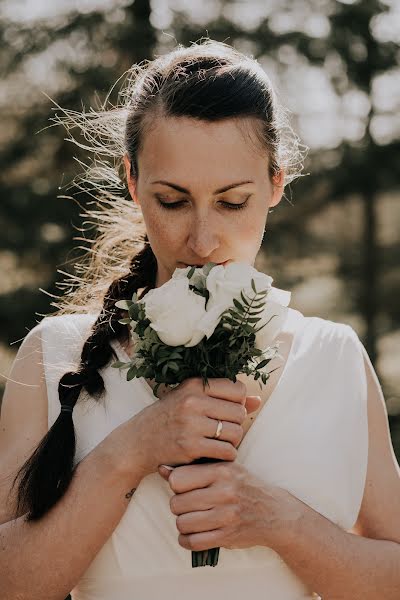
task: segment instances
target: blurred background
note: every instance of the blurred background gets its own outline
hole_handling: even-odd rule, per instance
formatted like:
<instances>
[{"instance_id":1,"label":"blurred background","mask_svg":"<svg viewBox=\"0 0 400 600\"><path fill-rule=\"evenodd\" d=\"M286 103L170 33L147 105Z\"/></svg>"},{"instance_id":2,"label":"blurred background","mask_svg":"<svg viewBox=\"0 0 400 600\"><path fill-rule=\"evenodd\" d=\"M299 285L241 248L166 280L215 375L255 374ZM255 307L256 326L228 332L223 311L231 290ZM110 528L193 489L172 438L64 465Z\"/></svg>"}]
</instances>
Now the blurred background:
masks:
<instances>
[{"instance_id":1,"label":"blurred background","mask_svg":"<svg viewBox=\"0 0 400 600\"><path fill-rule=\"evenodd\" d=\"M79 203L63 197L80 168L74 156L86 162L86 155L64 139L65 129L48 125L56 109L48 96L70 111L98 107L113 84L134 63L168 52L178 43L187 45L207 34L255 57L267 71L282 103L290 110L292 126L309 149L303 176L286 188L286 197L270 215L262 251L255 266L273 276L275 286L293 291L291 305L304 313L350 324L357 331L373 362L384 391L396 455L400 458L400 204L399 200L400 68L400 3L396 0L265 0L229 1L207 0L34 0L0 0L0 26L1 30L0 131L1 156L0 187L0 396L21 339L43 316L54 311L50 294L61 294L56 283L72 270L81 220ZM90 200L79 194L81 206Z\"/></svg>"}]
</instances>

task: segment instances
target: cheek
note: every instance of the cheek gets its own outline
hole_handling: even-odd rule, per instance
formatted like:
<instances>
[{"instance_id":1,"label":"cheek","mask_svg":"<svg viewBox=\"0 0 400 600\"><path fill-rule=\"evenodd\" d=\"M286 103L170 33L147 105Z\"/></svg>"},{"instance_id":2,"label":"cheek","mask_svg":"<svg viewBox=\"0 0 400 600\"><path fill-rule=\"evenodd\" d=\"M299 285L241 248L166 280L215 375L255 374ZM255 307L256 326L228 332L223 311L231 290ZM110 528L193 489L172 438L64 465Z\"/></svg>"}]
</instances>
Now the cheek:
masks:
<instances>
[{"instance_id":1,"label":"cheek","mask_svg":"<svg viewBox=\"0 0 400 600\"><path fill-rule=\"evenodd\" d=\"M238 232L241 239L246 242L254 246L261 243L264 234L265 224L265 215L259 212L251 211L239 222L238 227Z\"/></svg>"},{"instance_id":2,"label":"cheek","mask_svg":"<svg viewBox=\"0 0 400 600\"><path fill-rule=\"evenodd\" d=\"M149 240L156 255L158 250L161 250L161 254L166 255L179 245L179 241L183 234L183 228L179 226L179 219L174 219L174 215L165 214L166 211L160 211L155 208L147 211L143 211L143 216Z\"/></svg>"}]
</instances>

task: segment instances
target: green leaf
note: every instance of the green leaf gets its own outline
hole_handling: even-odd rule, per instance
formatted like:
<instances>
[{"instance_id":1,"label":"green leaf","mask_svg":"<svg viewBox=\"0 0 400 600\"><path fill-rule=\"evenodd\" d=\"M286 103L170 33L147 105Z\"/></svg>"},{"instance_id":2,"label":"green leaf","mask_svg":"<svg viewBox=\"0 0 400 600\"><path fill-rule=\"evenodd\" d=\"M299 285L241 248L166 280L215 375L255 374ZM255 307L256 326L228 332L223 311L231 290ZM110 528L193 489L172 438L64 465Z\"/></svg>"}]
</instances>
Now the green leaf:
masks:
<instances>
[{"instance_id":1,"label":"green leaf","mask_svg":"<svg viewBox=\"0 0 400 600\"><path fill-rule=\"evenodd\" d=\"M175 371L175 372L179 371L179 367L177 363L173 361L169 363L168 364L171 370Z\"/></svg>"},{"instance_id":2,"label":"green leaf","mask_svg":"<svg viewBox=\"0 0 400 600\"><path fill-rule=\"evenodd\" d=\"M126 363L122 361L117 361L112 364L111 365L112 368L121 368L126 366L127 364L130 365L130 363Z\"/></svg>"},{"instance_id":3,"label":"green leaf","mask_svg":"<svg viewBox=\"0 0 400 600\"><path fill-rule=\"evenodd\" d=\"M255 294L257 294L257 289L256 289L254 280L252 277L251 282L251 286Z\"/></svg>"},{"instance_id":4,"label":"green leaf","mask_svg":"<svg viewBox=\"0 0 400 600\"><path fill-rule=\"evenodd\" d=\"M266 359L262 361L256 366L256 369L260 369L267 365L270 361L272 359Z\"/></svg>"},{"instance_id":5,"label":"green leaf","mask_svg":"<svg viewBox=\"0 0 400 600\"><path fill-rule=\"evenodd\" d=\"M167 362L163 367L162 370L162 376L165 377L167 373L169 366Z\"/></svg>"},{"instance_id":6,"label":"green leaf","mask_svg":"<svg viewBox=\"0 0 400 600\"><path fill-rule=\"evenodd\" d=\"M179 359L177 360L182 360L182 355L180 353L176 352L172 352L170 356L169 355L169 360L174 360Z\"/></svg>"},{"instance_id":7,"label":"green leaf","mask_svg":"<svg viewBox=\"0 0 400 600\"><path fill-rule=\"evenodd\" d=\"M251 323L255 323L261 320L261 317L257 317L251 318L251 317L246 319L246 322Z\"/></svg>"},{"instance_id":8,"label":"green leaf","mask_svg":"<svg viewBox=\"0 0 400 600\"><path fill-rule=\"evenodd\" d=\"M129 316L132 320L138 320L138 310L137 305L133 304L131 304L128 310Z\"/></svg>"},{"instance_id":9,"label":"green leaf","mask_svg":"<svg viewBox=\"0 0 400 600\"><path fill-rule=\"evenodd\" d=\"M132 302L128 300L120 300L115 303L115 306L122 309L129 310L130 305L131 307Z\"/></svg>"},{"instance_id":10,"label":"green leaf","mask_svg":"<svg viewBox=\"0 0 400 600\"><path fill-rule=\"evenodd\" d=\"M125 324L129 324L131 321L131 319L129 318L124 318L117 321L120 322L118 323L125 325Z\"/></svg>"},{"instance_id":11,"label":"green leaf","mask_svg":"<svg viewBox=\"0 0 400 600\"><path fill-rule=\"evenodd\" d=\"M189 278L190 280L193 275L195 271L196 267L194 266L193 265L187 274L188 280Z\"/></svg>"},{"instance_id":12,"label":"green leaf","mask_svg":"<svg viewBox=\"0 0 400 600\"><path fill-rule=\"evenodd\" d=\"M253 304L251 308L251 312L252 311L255 309L264 308L265 306L265 302L263 301L257 304Z\"/></svg>"},{"instance_id":13,"label":"green leaf","mask_svg":"<svg viewBox=\"0 0 400 600\"><path fill-rule=\"evenodd\" d=\"M253 348L252 350L252 354L255 356L259 356L263 354L263 350L262 350L258 348Z\"/></svg>"},{"instance_id":14,"label":"green leaf","mask_svg":"<svg viewBox=\"0 0 400 600\"><path fill-rule=\"evenodd\" d=\"M263 307L261 310L255 310L255 311L251 309L250 311L249 309L249 315L253 316L265 312Z\"/></svg>"},{"instance_id":15,"label":"green leaf","mask_svg":"<svg viewBox=\"0 0 400 600\"><path fill-rule=\"evenodd\" d=\"M250 302L246 299L243 293L243 291L241 291L240 294L241 294L241 298L244 304L248 306L250 306Z\"/></svg>"},{"instance_id":16,"label":"green leaf","mask_svg":"<svg viewBox=\"0 0 400 600\"><path fill-rule=\"evenodd\" d=\"M258 380L260 378L261 374L261 373L257 371L258 372L255 372L254 376L254 380Z\"/></svg>"},{"instance_id":17,"label":"green leaf","mask_svg":"<svg viewBox=\"0 0 400 600\"><path fill-rule=\"evenodd\" d=\"M133 379L137 374L137 370L136 366L133 366L128 370L127 375L127 381L129 381Z\"/></svg>"},{"instance_id":18,"label":"green leaf","mask_svg":"<svg viewBox=\"0 0 400 600\"><path fill-rule=\"evenodd\" d=\"M233 302L235 307L236 307L238 311L242 313L246 311L245 310L243 306L241 305L239 301L234 298L233 297Z\"/></svg>"}]
</instances>

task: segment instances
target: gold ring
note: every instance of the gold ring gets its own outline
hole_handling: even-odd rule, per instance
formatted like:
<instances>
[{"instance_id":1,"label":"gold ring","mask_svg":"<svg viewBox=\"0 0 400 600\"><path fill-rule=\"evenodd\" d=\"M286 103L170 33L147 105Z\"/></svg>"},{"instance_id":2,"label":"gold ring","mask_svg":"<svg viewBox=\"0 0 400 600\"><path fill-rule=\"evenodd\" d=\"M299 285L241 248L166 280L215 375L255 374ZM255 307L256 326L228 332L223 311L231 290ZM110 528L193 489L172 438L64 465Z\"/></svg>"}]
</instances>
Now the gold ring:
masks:
<instances>
[{"instance_id":1,"label":"gold ring","mask_svg":"<svg viewBox=\"0 0 400 600\"><path fill-rule=\"evenodd\" d=\"M214 436L214 439L219 438L221 434L222 430L223 424L221 420L218 420L218 423L216 432Z\"/></svg>"}]
</instances>

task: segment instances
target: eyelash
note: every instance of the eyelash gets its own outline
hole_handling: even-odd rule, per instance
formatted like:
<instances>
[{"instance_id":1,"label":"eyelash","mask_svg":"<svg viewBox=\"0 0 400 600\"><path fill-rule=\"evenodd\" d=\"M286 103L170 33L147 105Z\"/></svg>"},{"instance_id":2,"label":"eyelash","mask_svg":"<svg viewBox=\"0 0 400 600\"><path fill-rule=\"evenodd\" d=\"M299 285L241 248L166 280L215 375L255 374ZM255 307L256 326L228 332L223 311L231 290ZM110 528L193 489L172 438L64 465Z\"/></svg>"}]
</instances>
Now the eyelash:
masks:
<instances>
[{"instance_id":1,"label":"eyelash","mask_svg":"<svg viewBox=\"0 0 400 600\"><path fill-rule=\"evenodd\" d=\"M248 196L244 202L240 204L231 204L226 202L222 202L222 203L226 209L230 210L239 210L243 209L247 206L248 202L248 200L250 196ZM181 207L183 202L185 202L184 200L182 201L177 202L173 203L163 203L157 196L157 199L160 205L168 210L172 209L177 209Z\"/></svg>"}]
</instances>

